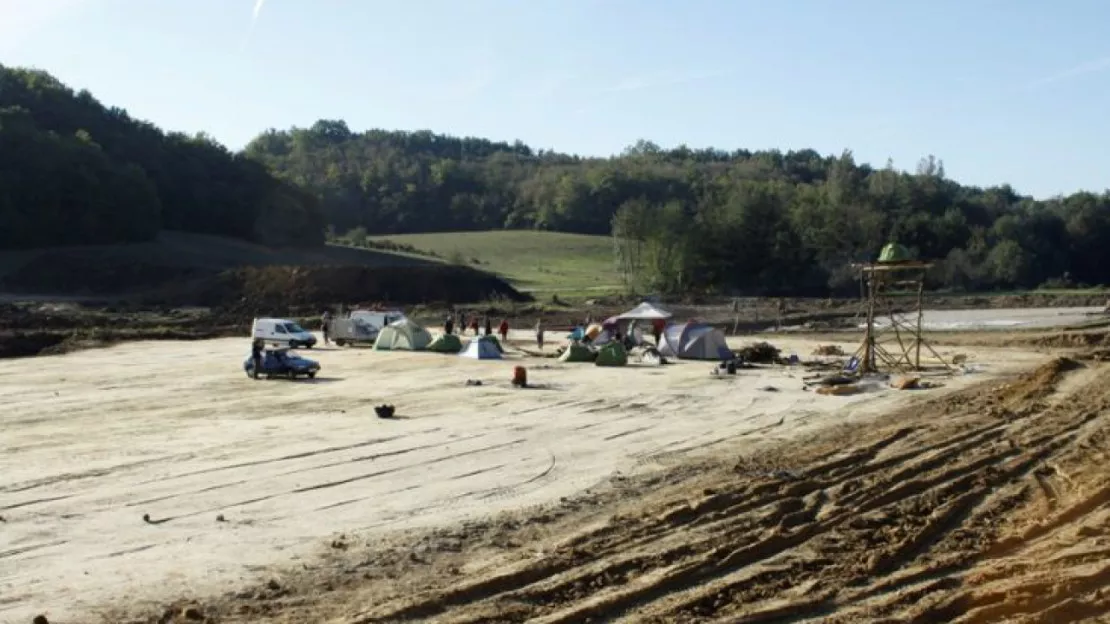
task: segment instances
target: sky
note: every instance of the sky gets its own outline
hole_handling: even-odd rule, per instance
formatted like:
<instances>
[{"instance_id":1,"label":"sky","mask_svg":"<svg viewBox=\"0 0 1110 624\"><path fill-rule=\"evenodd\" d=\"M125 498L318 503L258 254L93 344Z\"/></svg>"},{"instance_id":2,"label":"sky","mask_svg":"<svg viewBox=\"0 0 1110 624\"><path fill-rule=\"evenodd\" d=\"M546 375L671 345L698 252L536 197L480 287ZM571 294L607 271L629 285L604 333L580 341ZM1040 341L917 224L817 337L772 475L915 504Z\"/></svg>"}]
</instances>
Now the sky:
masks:
<instances>
[{"instance_id":1,"label":"sky","mask_svg":"<svg viewBox=\"0 0 1110 624\"><path fill-rule=\"evenodd\" d=\"M851 149L857 161L912 170L929 153L943 160L949 178L981 187L1005 183L1036 197L1110 188L1110 2L1099 0L935 0L931 2L886 0L265 0L0 0L0 64L43 68L76 89L87 88L100 100L170 130L206 133L237 150L266 128L308 127L318 119L344 119L354 132L372 128L415 130L525 142L535 147L593 156L613 155L642 138L669 147L814 149L829 155Z\"/></svg>"}]
</instances>

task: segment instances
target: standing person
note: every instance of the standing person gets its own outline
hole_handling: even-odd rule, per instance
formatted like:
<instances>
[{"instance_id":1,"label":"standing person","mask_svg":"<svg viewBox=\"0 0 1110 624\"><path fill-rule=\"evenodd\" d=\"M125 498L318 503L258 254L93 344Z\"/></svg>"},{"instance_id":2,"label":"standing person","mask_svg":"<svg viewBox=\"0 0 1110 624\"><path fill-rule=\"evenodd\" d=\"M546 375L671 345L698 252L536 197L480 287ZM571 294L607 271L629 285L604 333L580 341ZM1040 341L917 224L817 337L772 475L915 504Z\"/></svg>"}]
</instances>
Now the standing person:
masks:
<instances>
[{"instance_id":1,"label":"standing person","mask_svg":"<svg viewBox=\"0 0 1110 624\"><path fill-rule=\"evenodd\" d=\"M480 335L480 328L478 318L476 315L471 319L470 328L473 332L474 336L477 337Z\"/></svg>"},{"instance_id":2,"label":"standing person","mask_svg":"<svg viewBox=\"0 0 1110 624\"><path fill-rule=\"evenodd\" d=\"M329 336L331 316L330 311L325 309L321 316L321 326L324 345L330 345Z\"/></svg>"},{"instance_id":3,"label":"standing person","mask_svg":"<svg viewBox=\"0 0 1110 624\"><path fill-rule=\"evenodd\" d=\"M449 335L453 333L454 325L454 315L449 313L446 317L444 325L445 334Z\"/></svg>"},{"instance_id":4,"label":"standing person","mask_svg":"<svg viewBox=\"0 0 1110 624\"><path fill-rule=\"evenodd\" d=\"M537 344L538 348L542 353L544 346L544 327L542 318L537 321L535 328Z\"/></svg>"},{"instance_id":5,"label":"standing person","mask_svg":"<svg viewBox=\"0 0 1110 624\"><path fill-rule=\"evenodd\" d=\"M660 347L661 339L665 326L665 321L661 319L655 319L652 324L652 332L656 347Z\"/></svg>"},{"instance_id":6,"label":"standing person","mask_svg":"<svg viewBox=\"0 0 1110 624\"><path fill-rule=\"evenodd\" d=\"M484 336L491 336L493 332L492 331L492 323L491 318L487 315L484 322Z\"/></svg>"},{"instance_id":7,"label":"standing person","mask_svg":"<svg viewBox=\"0 0 1110 624\"><path fill-rule=\"evenodd\" d=\"M255 339L252 343L251 355L253 368L252 373L255 380L259 379L259 376L262 365L262 359L263 343L262 339Z\"/></svg>"},{"instance_id":8,"label":"standing person","mask_svg":"<svg viewBox=\"0 0 1110 624\"><path fill-rule=\"evenodd\" d=\"M503 344L507 342L507 336L509 329L509 325L507 319L503 319L499 325L498 330L501 340Z\"/></svg>"}]
</instances>

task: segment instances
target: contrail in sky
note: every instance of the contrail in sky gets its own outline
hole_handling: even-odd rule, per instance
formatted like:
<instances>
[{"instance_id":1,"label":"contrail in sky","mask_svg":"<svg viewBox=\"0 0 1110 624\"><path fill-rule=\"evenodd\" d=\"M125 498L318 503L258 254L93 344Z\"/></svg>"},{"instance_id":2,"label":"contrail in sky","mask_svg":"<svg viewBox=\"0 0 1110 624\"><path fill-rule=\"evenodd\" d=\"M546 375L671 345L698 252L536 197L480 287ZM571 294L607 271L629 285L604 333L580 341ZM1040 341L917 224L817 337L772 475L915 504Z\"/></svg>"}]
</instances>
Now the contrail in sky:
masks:
<instances>
[{"instance_id":1,"label":"contrail in sky","mask_svg":"<svg viewBox=\"0 0 1110 624\"><path fill-rule=\"evenodd\" d=\"M241 47L241 50L245 50L250 41L257 22L266 0L255 0L249 29Z\"/></svg>"},{"instance_id":2,"label":"contrail in sky","mask_svg":"<svg viewBox=\"0 0 1110 624\"><path fill-rule=\"evenodd\" d=\"M1085 62L1065 70L1029 83L1025 88L1030 89L1037 88L1065 80L1072 79L1077 77L1106 71L1110 69L1110 57L1104 57Z\"/></svg>"}]
</instances>

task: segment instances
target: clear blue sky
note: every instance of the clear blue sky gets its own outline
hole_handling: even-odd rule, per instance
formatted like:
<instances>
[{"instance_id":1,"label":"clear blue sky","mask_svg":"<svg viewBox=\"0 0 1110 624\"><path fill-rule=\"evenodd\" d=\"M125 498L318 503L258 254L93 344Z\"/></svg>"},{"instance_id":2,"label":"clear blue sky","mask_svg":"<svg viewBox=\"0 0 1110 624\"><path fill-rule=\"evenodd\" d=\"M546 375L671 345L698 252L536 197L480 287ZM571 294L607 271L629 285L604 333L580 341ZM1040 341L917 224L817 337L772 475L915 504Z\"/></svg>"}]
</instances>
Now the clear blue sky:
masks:
<instances>
[{"instance_id":1,"label":"clear blue sky","mask_svg":"<svg viewBox=\"0 0 1110 624\"><path fill-rule=\"evenodd\" d=\"M519 138L532 145L588 155L609 155L644 137L664 146L797 149L811 147L828 154L851 148L858 160L881 166L889 156L898 167L910 169L929 152L943 159L950 177L982 186L1005 182L1037 197L1110 186L1110 0L936 0L932 2L883 0L266 0L256 13L256 0L0 0L0 63L44 68L76 88L88 88L100 99L168 129L208 133L237 150L265 127L307 126L319 118L344 118L352 128L420 129L509 140Z\"/></svg>"}]
</instances>

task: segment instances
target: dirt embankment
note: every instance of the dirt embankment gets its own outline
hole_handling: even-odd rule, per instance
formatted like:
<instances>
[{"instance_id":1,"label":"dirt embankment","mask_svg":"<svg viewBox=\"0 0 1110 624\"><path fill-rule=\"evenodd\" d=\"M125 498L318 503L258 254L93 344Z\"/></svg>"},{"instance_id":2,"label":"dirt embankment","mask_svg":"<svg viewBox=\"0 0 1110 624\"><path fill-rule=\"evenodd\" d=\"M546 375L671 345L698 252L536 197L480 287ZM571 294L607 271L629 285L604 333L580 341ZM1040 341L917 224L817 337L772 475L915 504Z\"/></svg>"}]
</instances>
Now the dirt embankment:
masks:
<instances>
[{"instance_id":1,"label":"dirt embankment","mask_svg":"<svg viewBox=\"0 0 1110 624\"><path fill-rule=\"evenodd\" d=\"M246 267L224 272L215 278L177 288L169 288L146 299L161 304L211 306L237 312L261 313L269 310L330 305L345 303L349 305L372 301L443 305L451 303L502 299L511 302L523 302L531 299L499 278L468 267L447 265L397 267L385 269L354 266L316 267Z\"/></svg>"},{"instance_id":2,"label":"dirt embankment","mask_svg":"<svg viewBox=\"0 0 1110 624\"><path fill-rule=\"evenodd\" d=\"M38 355L129 340L154 339L199 339L246 334L251 318L264 314L297 318L316 317L323 308L338 305L399 305L390 303L427 304L441 308L453 302L493 299L515 304L529 299L497 277L466 267L431 265L399 267L387 269L356 266L328 267L244 267L150 291L137 299L117 307L84 307L77 305L0 305L0 358ZM175 306L204 306L205 310L181 309Z\"/></svg>"},{"instance_id":3,"label":"dirt embankment","mask_svg":"<svg viewBox=\"0 0 1110 624\"><path fill-rule=\"evenodd\" d=\"M1058 359L1012 383L982 386L924 403L875 422L826 430L812 437L750 454L641 477L615 478L607 486L553 508L527 511L386 543L360 544L356 537L338 537L324 562L299 567L254 589L206 602L181 601L137 622L319 622L543 622L811 622L1071 622L1110 615L1110 489L1104 479L1110 455L1110 366Z\"/></svg>"}]
</instances>

